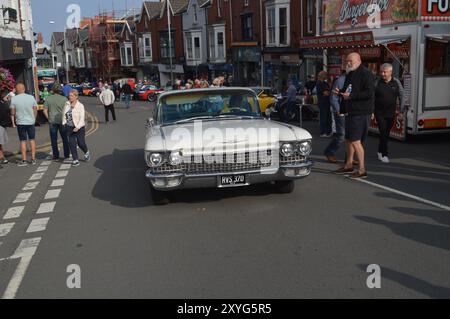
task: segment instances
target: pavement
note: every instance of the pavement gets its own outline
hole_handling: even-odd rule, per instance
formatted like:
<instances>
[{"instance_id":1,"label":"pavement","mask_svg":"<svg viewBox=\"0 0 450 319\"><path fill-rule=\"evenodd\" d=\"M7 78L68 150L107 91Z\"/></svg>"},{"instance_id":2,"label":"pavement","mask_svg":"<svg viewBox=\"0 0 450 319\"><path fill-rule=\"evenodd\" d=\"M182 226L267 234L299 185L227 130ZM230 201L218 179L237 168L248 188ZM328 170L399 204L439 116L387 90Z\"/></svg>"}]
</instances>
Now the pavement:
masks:
<instances>
[{"instance_id":1,"label":"pavement","mask_svg":"<svg viewBox=\"0 0 450 319\"><path fill-rule=\"evenodd\" d=\"M450 135L418 137L406 143L391 142L392 163L386 166L376 159L377 139L370 136L367 146L369 179L365 182L354 181L330 173L339 166L325 163L322 154L329 140L318 138L318 122L306 122L305 127L315 136L313 157L317 162L310 178L298 181L294 194L277 195L270 185L253 186L245 189L179 191L173 194L171 205L153 206L147 183L144 177L145 167L143 152L145 121L152 113L153 104L134 102L132 110L125 110L122 104L117 105L118 122L109 124L103 123L103 109L94 98L84 98L84 102L90 114L88 145L93 155L92 161L77 168L45 161L46 151L41 151L38 165L21 168L11 164L0 171L0 297L7 298L214 298L450 298L450 199L448 195L450 184ZM381 269L381 289L368 289L368 265L378 265Z\"/></svg>"}]
</instances>

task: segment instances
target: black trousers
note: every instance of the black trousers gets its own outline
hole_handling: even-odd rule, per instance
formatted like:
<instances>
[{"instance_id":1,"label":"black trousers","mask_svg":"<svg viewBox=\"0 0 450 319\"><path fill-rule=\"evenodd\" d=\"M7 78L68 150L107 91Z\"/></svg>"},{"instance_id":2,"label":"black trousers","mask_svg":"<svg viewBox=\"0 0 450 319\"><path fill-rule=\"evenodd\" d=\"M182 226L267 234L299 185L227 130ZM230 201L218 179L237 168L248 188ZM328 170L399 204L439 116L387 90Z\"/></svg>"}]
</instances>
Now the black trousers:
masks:
<instances>
[{"instance_id":1,"label":"black trousers","mask_svg":"<svg viewBox=\"0 0 450 319\"><path fill-rule=\"evenodd\" d=\"M108 122L109 122L109 112L111 112L112 116L114 121L116 121L116 117L114 104L110 105L105 105L105 121Z\"/></svg>"},{"instance_id":2,"label":"black trousers","mask_svg":"<svg viewBox=\"0 0 450 319\"><path fill-rule=\"evenodd\" d=\"M81 128L78 132L74 132L74 127L69 127L68 125L67 130L67 134L68 134L70 150L72 155L73 160L75 161L79 159L78 155L77 146L86 154L88 152L88 148L85 141L85 127Z\"/></svg>"},{"instance_id":3,"label":"black trousers","mask_svg":"<svg viewBox=\"0 0 450 319\"><path fill-rule=\"evenodd\" d=\"M388 150L388 144L390 136L390 132L393 126L394 122L394 118L392 117L386 117L377 115L376 118L380 134L380 139L378 152L382 154L383 158L384 157L389 155Z\"/></svg>"}]
</instances>

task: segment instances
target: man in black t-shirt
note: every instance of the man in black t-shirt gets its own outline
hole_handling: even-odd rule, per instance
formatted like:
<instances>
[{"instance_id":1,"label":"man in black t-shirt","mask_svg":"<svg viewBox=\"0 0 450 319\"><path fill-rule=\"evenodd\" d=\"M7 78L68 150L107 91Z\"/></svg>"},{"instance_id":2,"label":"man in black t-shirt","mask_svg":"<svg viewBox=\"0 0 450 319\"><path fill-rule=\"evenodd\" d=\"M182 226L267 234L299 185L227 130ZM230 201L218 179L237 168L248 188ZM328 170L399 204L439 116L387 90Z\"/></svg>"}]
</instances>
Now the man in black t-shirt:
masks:
<instances>
[{"instance_id":1,"label":"man in black t-shirt","mask_svg":"<svg viewBox=\"0 0 450 319\"><path fill-rule=\"evenodd\" d=\"M396 113L398 113L399 119L402 120L405 109L404 96L404 90L400 81L393 77L393 65L386 63L381 66L380 79L376 81L375 96L375 116L378 126L380 134L380 141L378 155L379 160L385 163L389 163L388 152L388 141L390 136L390 132L394 123ZM397 112L397 106L399 100L400 102L400 113Z\"/></svg>"}]
</instances>

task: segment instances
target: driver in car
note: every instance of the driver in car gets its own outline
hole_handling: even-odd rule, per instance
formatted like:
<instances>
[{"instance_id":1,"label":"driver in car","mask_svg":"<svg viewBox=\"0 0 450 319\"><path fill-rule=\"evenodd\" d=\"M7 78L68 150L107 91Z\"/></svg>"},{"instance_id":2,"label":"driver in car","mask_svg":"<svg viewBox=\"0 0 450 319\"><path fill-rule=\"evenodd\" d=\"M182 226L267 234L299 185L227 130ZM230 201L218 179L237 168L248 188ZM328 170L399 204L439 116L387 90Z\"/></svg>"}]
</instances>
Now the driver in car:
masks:
<instances>
[{"instance_id":1,"label":"driver in car","mask_svg":"<svg viewBox=\"0 0 450 319\"><path fill-rule=\"evenodd\" d=\"M243 112L247 112L251 113L252 112L250 104L244 100L242 95L235 95L231 97L230 101L229 106L224 108L222 112L226 114L229 113Z\"/></svg>"}]
</instances>

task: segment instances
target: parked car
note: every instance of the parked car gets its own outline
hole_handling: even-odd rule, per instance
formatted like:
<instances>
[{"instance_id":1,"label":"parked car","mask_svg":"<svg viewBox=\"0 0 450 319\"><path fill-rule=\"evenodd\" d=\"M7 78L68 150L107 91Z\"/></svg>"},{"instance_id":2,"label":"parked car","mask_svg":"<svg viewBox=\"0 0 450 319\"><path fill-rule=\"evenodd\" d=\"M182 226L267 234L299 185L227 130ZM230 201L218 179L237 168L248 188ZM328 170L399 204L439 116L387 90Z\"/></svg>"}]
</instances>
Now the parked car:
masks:
<instances>
[{"instance_id":1,"label":"parked car","mask_svg":"<svg viewBox=\"0 0 450 319\"><path fill-rule=\"evenodd\" d=\"M145 101L154 102L155 102L160 94L164 92L164 90L160 89L153 85L146 85L136 91L136 99Z\"/></svg>"},{"instance_id":2,"label":"parked car","mask_svg":"<svg viewBox=\"0 0 450 319\"><path fill-rule=\"evenodd\" d=\"M254 91L246 88L212 88L183 91L174 91L163 93L159 98L155 113L147 122L145 157L148 168L146 175L149 182L154 204L168 204L170 191L181 189L198 188L218 188L241 187L262 183L273 183L280 193L292 193L295 187L295 180L309 176L313 165L309 159L312 149L312 136L304 129L268 120L261 115L258 99Z\"/></svg>"},{"instance_id":3,"label":"parked car","mask_svg":"<svg viewBox=\"0 0 450 319\"><path fill-rule=\"evenodd\" d=\"M270 107L272 107L276 105L277 99L276 93L272 88L268 87L256 87L251 89L254 90L258 97L259 104L260 104L261 112L264 116L266 114L266 110Z\"/></svg>"}]
</instances>

